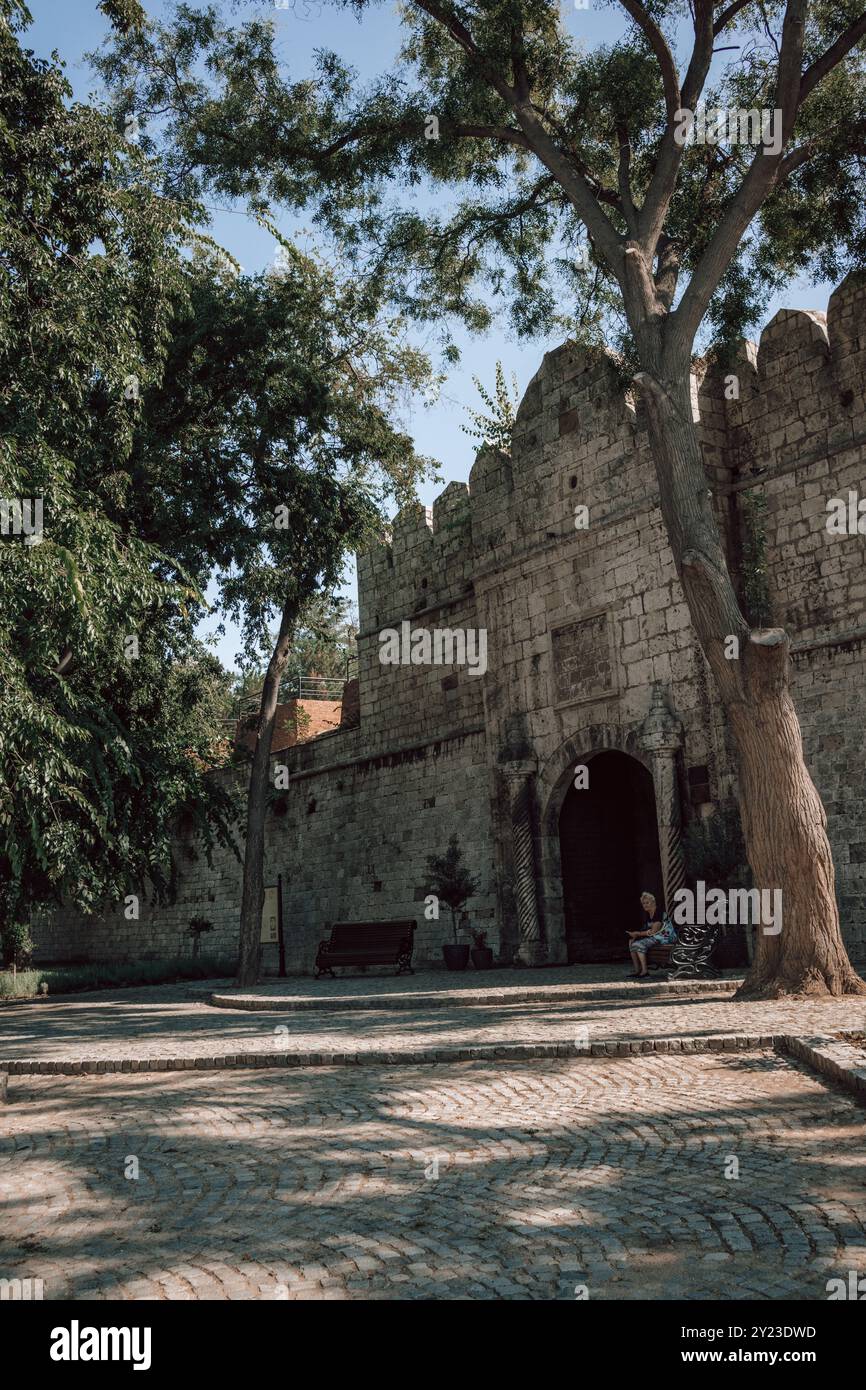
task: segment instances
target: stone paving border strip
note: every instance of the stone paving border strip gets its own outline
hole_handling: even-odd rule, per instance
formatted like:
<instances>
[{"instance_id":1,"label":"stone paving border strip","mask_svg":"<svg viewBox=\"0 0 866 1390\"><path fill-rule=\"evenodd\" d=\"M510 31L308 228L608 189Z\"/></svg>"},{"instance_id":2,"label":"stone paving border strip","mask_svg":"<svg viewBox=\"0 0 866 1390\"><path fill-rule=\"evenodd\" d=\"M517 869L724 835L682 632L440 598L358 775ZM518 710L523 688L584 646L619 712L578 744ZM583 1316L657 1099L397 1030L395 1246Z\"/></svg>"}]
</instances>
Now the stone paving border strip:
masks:
<instances>
[{"instance_id":1,"label":"stone paving border strip","mask_svg":"<svg viewBox=\"0 0 866 1390\"><path fill-rule=\"evenodd\" d=\"M217 1056L166 1058L50 1060L12 1059L0 1063L10 1075L152 1072L188 1070L217 1070L243 1068L299 1068L344 1065L411 1065L483 1060L501 1061L551 1057L619 1057L655 1053L692 1053L712 1051L740 1051L772 1048L778 1042L775 1035L743 1034L722 1034L664 1039L616 1039L585 1044L579 1042L488 1044L445 1048L383 1049L360 1049L335 1052L296 1051L242 1052Z\"/></svg>"},{"instance_id":2,"label":"stone paving border strip","mask_svg":"<svg viewBox=\"0 0 866 1390\"><path fill-rule=\"evenodd\" d=\"M866 1097L866 1051L838 1039L819 1035L804 1037L786 1035L780 1041L783 1050L820 1073L839 1083L862 1098Z\"/></svg>"},{"instance_id":3,"label":"stone paving border strip","mask_svg":"<svg viewBox=\"0 0 866 1390\"><path fill-rule=\"evenodd\" d=\"M379 1011L424 1008L570 1001L630 1001L639 997L672 998L683 996L698 996L706 998L730 997L742 982L742 977L711 980L658 981L648 985L610 984L495 987L487 989L394 994L374 994L327 996L290 996L212 992L209 1002L214 1007L249 1012L351 1011L370 1009Z\"/></svg>"},{"instance_id":4,"label":"stone paving border strip","mask_svg":"<svg viewBox=\"0 0 866 1390\"><path fill-rule=\"evenodd\" d=\"M866 1098L866 1057L860 1049L833 1037L813 1036L803 1038L785 1034L725 1034L664 1039L614 1039L591 1043L536 1043L484 1044L466 1047L401 1050L370 1049L335 1052L245 1052L215 1056L167 1058L51 1060L11 1059L0 1064L0 1102L6 1099L7 1076L56 1074L61 1075L140 1073L192 1070L207 1071L268 1068L300 1068L365 1065L405 1066L486 1060L503 1061L551 1057L618 1057L673 1053L737 1052L773 1049L799 1060L838 1083L861 1099Z\"/></svg>"}]
</instances>

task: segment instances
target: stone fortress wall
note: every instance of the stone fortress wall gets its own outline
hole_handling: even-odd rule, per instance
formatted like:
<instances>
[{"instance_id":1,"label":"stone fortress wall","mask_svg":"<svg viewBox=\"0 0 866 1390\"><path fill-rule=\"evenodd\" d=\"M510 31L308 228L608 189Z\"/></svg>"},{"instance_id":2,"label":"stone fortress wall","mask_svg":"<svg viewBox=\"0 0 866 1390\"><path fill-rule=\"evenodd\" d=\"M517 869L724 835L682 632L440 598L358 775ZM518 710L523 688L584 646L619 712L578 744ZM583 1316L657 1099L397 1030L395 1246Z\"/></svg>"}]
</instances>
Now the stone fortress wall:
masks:
<instances>
[{"instance_id":1,"label":"stone fortress wall","mask_svg":"<svg viewBox=\"0 0 866 1390\"><path fill-rule=\"evenodd\" d=\"M438 963L449 921L425 921L426 862L456 832L481 889L468 905L470 925L487 930L502 959L537 963L565 959L562 873L556 824L576 766L606 748L629 753L653 773L662 838L673 818L702 814L735 795L731 745L689 618L663 527L643 414L623 389L611 358L567 345L546 355L519 408L510 456L482 450L466 484L450 483L430 510L417 506L396 517L390 539L358 558L360 722L276 755L291 771L290 787L269 813L265 883L283 879L287 967L293 974L311 970L317 943L333 921L415 917L417 963ZM786 625L792 640L792 683L809 765L827 810L845 933L854 960L866 955L866 535L827 532L827 500L866 494L866 276L851 275L832 296L826 315L782 310L732 368L697 369L694 390L708 478L734 571L758 521L765 531L767 580L772 622ZM43 959L187 954L189 917L205 914L216 926L202 949L232 952L236 944L241 865L222 852L209 868L195 846L178 841L178 901L127 923L121 910L84 923L59 912L36 932ZM381 664L380 633L406 622L415 629L485 630L488 666L483 676L459 666ZM587 529L574 525L578 506L590 509Z\"/></svg>"}]
</instances>

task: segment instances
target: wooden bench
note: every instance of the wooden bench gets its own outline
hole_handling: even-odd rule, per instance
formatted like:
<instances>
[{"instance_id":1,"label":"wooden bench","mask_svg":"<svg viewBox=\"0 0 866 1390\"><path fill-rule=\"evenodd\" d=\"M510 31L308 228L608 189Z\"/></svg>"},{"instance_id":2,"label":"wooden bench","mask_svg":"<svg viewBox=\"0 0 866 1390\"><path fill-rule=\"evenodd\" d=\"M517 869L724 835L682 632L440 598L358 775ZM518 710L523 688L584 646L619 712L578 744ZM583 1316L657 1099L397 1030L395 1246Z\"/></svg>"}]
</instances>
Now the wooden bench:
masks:
<instances>
[{"instance_id":1,"label":"wooden bench","mask_svg":"<svg viewBox=\"0 0 866 1390\"><path fill-rule=\"evenodd\" d=\"M657 969L670 967L671 961L671 954L673 947L672 945L657 945L649 948L647 952L647 965L648 969Z\"/></svg>"},{"instance_id":2,"label":"wooden bench","mask_svg":"<svg viewBox=\"0 0 866 1390\"><path fill-rule=\"evenodd\" d=\"M327 973L333 976L335 966L360 966L393 964L397 966L396 974L413 973L411 962L414 944L415 921L410 920L337 923L332 926L329 940L320 942L315 964L316 979Z\"/></svg>"}]
</instances>

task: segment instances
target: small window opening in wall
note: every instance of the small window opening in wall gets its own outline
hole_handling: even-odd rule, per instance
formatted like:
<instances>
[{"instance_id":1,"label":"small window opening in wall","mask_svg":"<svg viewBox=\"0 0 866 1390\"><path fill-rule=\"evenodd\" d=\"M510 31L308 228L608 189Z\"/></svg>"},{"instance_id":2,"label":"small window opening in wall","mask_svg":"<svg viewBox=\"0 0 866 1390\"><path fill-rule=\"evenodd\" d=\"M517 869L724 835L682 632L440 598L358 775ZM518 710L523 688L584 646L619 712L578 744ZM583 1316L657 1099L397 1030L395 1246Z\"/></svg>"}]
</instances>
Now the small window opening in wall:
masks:
<instances>
[{"instance_id":1,"label":"small window opening in wall","mask_svg":"<svg viewBox=\"0 0 866 1390\"><path fill-rule=\"evenodd\" d=\"M389 549L386 553L387 567L393 570L394 566L394 561L393 554Z\"/></svg>"},{"instance_id":2,"label":"small window opening in wall","mask_svg":"<svg viewBox=\"0 0 866 1390\"><path fill-rule=\"evenodd\" d=\"M428 581L427 577L423 577L421 581L421 589L427 589L428 585Z\"/></svg>"},{"instance_id":3,"label":"small window opening in wall","mask_svg":"<svg viewBox=\"0 0 866 1390\"><path fill-rule=\"evenodd\" d=\"M434 797L430 797L423 800L423 809L430 809L436 806L436 800L435 795Z\"/></svg>"},{"instance_id":4,"label":"small window opening in wall","mask_svg":"<svg viewBox=\"0 0 866 1390\"><path fill-rule=\"evenodd\" d=\"M316 810L316 800L313 798L311 798L308 803L307 810L307 815L313 814Z\"/></svg>"},{"instance_id":5,"label":"small window opening in wall","mask_svg":"<svg viewBox=\"0 0 866 1390\"><path fill-rule=\"evenodd\" d=\"M700 765L688 769L688 778L690 799L693 805L698 805L710 801L709 772L707 765Z\"/></svg>"},{"instance_id":6,"label":"small window opening in wall","mask_svg":"<svg viewBox=\"0 0 866 1390\"><path fill-rule=\"evenodd\" d=\"M853 389L847 389L840 394L840 402L843 407L848 408L853 404L855 396Z\"/></svg>"},{"instance_id":7,"label":"small window opening in wall","mask_svg":"<svg viewBox=\"0 0 866 1390\"><path fill-rule=\"evenodd\" d=\"M382 881L373 881L373 892L381 892L382 888Z\"/></svg>"},{"instance_id":8,"label":"small window opening in wall","mask_svg":"<svg viewBox=\"0 0 866 1390\"><path fill-rule=\"evenodd\" d=\"M569 480L569 487L572 489L576 489L578 480L577 475L572 475Z\"/></svg>"}]
</instances>

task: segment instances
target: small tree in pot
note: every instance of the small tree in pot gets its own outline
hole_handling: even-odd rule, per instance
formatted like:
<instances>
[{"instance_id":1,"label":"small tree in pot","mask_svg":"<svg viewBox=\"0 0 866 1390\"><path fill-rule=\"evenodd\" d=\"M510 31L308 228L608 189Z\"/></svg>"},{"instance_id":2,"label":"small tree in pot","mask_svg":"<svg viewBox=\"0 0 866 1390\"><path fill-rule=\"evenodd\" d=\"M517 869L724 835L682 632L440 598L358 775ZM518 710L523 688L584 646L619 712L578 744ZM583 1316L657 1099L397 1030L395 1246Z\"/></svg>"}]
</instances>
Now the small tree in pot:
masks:
<instances>
[{"instance_id":1,"label":"small tree in pot","mask_svg":"<svg viewBox=\"0 0 866 1390\"><path fill-rule=\"evenodd\" d=\"M468 871L463 863L463 855L456 835L451 836L445 855L428 857L427 866L430 877L430 891L450 908L452 923L453 943L443 943L443 956L448 969L462 970L467 967L469 956L469 947L458 943L458 914L468 900L477 892L478 882Z\"/></svg>"},{"instance_id":2,"label":"small tree in pot","mask_svg":"<svg viewBox=\"0 0 866 1390\"><path fill-rule=\"evenodd\" d=\"M494 954L492 948L487 945L487 931L472 929L471 933L473 940L473 947L471 951L472 960L475 969L484 970L492 968Z\"/></svg>"}]
</instances>

